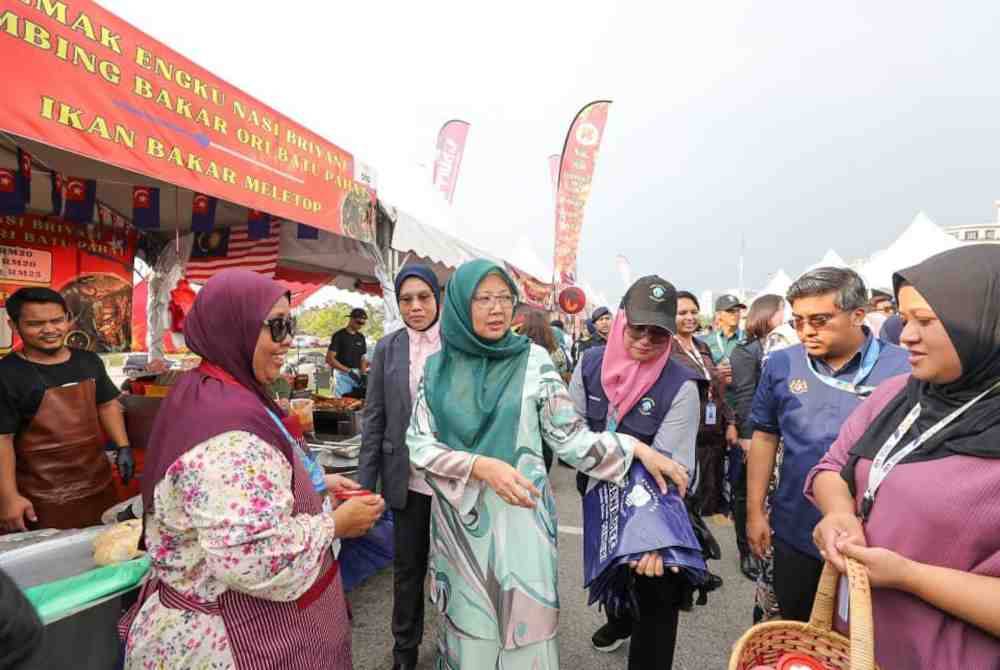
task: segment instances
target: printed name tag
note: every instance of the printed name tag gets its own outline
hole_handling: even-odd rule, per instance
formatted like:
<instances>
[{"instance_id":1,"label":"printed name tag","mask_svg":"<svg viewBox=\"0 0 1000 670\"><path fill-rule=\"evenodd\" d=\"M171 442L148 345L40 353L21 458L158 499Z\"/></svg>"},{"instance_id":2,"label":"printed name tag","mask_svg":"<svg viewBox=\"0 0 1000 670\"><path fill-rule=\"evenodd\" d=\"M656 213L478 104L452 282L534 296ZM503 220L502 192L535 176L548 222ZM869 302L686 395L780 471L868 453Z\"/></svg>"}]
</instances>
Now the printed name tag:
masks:
<instances>
[{"instance_id":1,"label":"printed name tag","mask_svg":"<svg viewBox=\"0 0 1000 670\"><path fill-rule=\"evenodd\" d=\"M715 403L710 401L706 404L706 408L705 413L706 414L705 421L706 425L715 425L717 421L717 407Z\"/></svg>"}]
</instances>

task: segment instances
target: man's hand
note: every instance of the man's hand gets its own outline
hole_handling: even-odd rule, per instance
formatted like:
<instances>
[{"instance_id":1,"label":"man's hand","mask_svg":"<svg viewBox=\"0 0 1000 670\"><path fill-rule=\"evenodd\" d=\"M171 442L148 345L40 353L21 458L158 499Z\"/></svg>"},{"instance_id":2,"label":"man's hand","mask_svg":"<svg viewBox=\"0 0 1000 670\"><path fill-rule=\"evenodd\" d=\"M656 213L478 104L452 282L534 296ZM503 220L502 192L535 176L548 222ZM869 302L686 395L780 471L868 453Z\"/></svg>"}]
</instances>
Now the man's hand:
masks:
<instances>
[{"instance_id":1,"label":"man's hand","mask_svg":"<svg viewBox=\"0 0 1000 670\"><path fill-rule=\"evenodd\" d=\"M732 367L730 363L726 362L727 363L721 363L717 366L717 370L721 378L725 385L731 385L733 381Z\"/></svg>"},{"instance_id":2,"label":"man's hand","mask_svg":"<svg viewBox=\"0 0 1000 670\"><path fill-rule=\"evenodd\" d=\"M504 461L489 457L479 456L474 462L471 475L475 479L483 482L496 492L497 496L509 504L530 509L535 507L535 499L542 494L524 475Z\"/></svg>"},{"instance_id":3,"label":"man's hand","mask_svg":"<svg viewBox=\"0 0 1000 670\"><path fill-rule=\"evenodd\" d=\"M15 494L0 501L0 528L9 532L28 531L27 522L38 522L32 503L25 497Z\"/></svg>"},{"instance_id":4,"label":"man's hand","mask_svg":"<svg viewBox=\"0 0 1000 670\"><path fill-rule=\"evenodd\" d=\"M127 485L133 477L135 472L135 463L133 451L131 447L122 447L117 449L116 456L116 465L123 484Z\"/></svg>"},{"instance_id":5,"label":"man's hand","mask_svg":"<svg viewBox=\"0 0 1000 670\"><path fill-rule=\"evenodd\" d=\"M738 430L735 425L729 425L726 430L726 441L729 446L736 446L739 442Z\"/></svg>"},{"instance_id":6,"label":"man's hand","mask_svg":"<svg viewBox=\"0 0 1000 670\"><path fill-rule=\"evenodd\" d=\"M772 533L767 515L761 510L752 513L748 516L747 527L747 537L752 550L755 555L762 559L766 558L768 552L771 546L771 537Z\"/></svg>"}]
</instances>

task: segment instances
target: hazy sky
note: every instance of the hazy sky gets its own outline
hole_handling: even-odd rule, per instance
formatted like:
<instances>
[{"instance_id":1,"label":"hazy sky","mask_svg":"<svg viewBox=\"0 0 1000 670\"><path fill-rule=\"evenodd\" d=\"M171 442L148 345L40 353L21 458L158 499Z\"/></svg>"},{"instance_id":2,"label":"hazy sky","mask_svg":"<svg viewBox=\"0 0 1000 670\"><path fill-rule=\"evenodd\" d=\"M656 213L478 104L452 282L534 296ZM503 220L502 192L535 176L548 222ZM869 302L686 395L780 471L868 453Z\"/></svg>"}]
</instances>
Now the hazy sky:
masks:
<instances>
[{"instance_id":1,"label":"hazy sky","mask_svg":"<svg viewBox=\"0 0 1000 670\"><path fill-rule=\"evenodd\" d=\"M560 151L568 125L582 104L596 98L614 99L585 221L579 274L613 297L622 291L613 260L619 252L630 258L634 275L657 272L684 289L735 287L740 237L746 235L746 284L759 287L779 265L793 275L832 247L849 260L884 248L922 208L940 225L986 222L994 217L992 201L1000 196L1000 101L998 90L1000 3L848 2L503 2L330 2L101 0L101 4L223 78L341 146L377 169L383 198L500 255L526 236L538 256L550 264L554 214L546 156ZM449 118L463 118L472 124L453 208L447 212L429 188L436 131Z\"/></svg>"}]
</instances>

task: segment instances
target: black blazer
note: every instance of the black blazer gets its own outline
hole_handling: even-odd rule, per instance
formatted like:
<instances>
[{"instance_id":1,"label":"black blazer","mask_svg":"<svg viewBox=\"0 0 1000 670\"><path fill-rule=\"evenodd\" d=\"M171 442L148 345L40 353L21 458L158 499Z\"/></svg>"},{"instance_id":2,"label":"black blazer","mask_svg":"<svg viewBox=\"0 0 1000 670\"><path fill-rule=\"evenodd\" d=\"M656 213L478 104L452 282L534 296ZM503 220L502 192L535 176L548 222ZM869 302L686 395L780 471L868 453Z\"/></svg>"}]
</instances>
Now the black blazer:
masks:
<instances>
[{"instance_id":1,"label":"black blazer","mask_svg":"<svg viewBox=\"0 0 1000 670\"><path fill-rule=\"evenodd\" d=\"M383 496L391 508L402 509L406 506L410 474L410 460L406 440L412 409L409 380L410 361L408 330L402 328L381 339L375 347L369 371L366 404L363 412L362 443L359 458L359 481L366 489L374 491L377 482L381 479Z\"/></svg>"},{"instance_id":2,"label":"black blazer","mask_svg":"<svg viewBox=\"0 0 1000 670\"><path fill-rule=\"evenodd\" d=\"M763 346L760 340L755 340L735 348L730 357L733 373L733 395L735 399L735 412L740 439L751 439L753 432L752 422L750 417L753 399L760 379L763 356Z\"/></svg>"}]
</instances>

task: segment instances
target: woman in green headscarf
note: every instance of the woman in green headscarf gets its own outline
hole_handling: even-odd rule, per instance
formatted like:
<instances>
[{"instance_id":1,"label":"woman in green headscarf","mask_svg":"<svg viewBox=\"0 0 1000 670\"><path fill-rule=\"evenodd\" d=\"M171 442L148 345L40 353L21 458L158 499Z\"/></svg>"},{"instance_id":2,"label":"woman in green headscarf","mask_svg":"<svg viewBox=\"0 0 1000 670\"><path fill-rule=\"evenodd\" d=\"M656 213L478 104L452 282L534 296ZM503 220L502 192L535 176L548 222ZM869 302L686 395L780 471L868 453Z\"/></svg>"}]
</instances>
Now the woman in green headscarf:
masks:
<instances>
[{"instance_id":1,"label":"woman in green headscarf","mask_svg":"<svg viewBox=\"0 0 1000 670\"><path fill-rule=\"evenodd\" d=\"M431 527L431 597L443 615L439 643L438 669L499 668L558 669L556 635L558 623L557 556L555 505L545 472L542 443L549 445L560 459L597 479L621 481L637 457L665 489L669 478L684 492L689 477L683 467L627 435L590 432L574 410L572 400L547 351L510 331L517 294L516 285L501 267L482 259L461 266L449 283L441 318L442 351L428 359L407 438L412 462L434 491Z\"/></svg>"}]
</instances>

